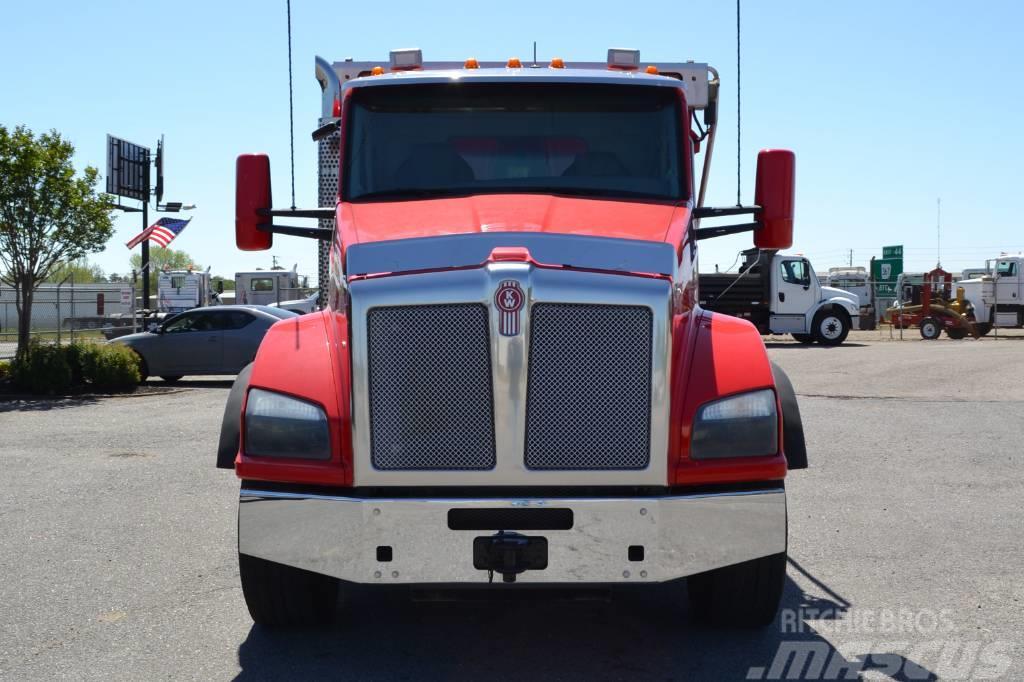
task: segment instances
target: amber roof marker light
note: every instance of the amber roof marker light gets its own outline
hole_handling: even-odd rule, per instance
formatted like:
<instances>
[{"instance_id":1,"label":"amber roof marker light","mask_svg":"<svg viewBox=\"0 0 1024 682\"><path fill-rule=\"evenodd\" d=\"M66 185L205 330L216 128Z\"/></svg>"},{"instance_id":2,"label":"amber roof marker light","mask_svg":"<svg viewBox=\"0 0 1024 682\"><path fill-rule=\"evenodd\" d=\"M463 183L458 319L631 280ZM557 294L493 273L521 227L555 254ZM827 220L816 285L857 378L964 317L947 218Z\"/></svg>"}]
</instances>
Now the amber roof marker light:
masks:
<instances>
[{"instance_id":1,"label":"amber roof marker light","mask_svg":"<svg viewBox=\"0 0 1024 682\"><path fill-rule=\"evenodd\" d=\"M550 68L563 69L565 68L565 64L563 59L559 57L554 57L551 61L549 65Z\"/></svg>"},{"instance_id":2,"label":"amber roof marker light","mask_svg":"<svg viewBox=\"0 0 1024 682\"><path fill-rule=\"evenodd\" d=\"M464 65L464 69L479 69L479 64L476 58L471 57L465 60Z\"/></svg>"},{"instance_id":3,"label":"amber roof marker light","mask_svg":"<svg viewBox=\"0 0 1024 682\"><path fill-rule=\"evenodd\" d=\"M517 57L512 57L508 59L506 66L508 68L522 68L521 60Z\"/></svg>"}]
</instances>

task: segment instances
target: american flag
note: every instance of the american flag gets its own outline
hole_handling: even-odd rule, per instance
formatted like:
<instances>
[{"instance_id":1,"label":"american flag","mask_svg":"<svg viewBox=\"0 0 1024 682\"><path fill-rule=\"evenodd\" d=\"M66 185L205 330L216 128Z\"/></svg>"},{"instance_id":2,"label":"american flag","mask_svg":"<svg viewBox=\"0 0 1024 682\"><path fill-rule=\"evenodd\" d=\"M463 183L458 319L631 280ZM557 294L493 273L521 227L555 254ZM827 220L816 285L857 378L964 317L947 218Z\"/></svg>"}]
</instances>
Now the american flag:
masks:
<instances>
[{"instance_id":1,"label":"american flag","mask_svg":"<svg viewBox=\"0 0 1024 682\"><path fill-rule=\"evenodd\" d=\"M166 248L175 238L189 223L191 218L186 220L173 218L161 218L155 223L141 232L126 243L127 248L132 249L144 240L148 239L154 242L160 246Z\"/></svg>"}]
</instances>

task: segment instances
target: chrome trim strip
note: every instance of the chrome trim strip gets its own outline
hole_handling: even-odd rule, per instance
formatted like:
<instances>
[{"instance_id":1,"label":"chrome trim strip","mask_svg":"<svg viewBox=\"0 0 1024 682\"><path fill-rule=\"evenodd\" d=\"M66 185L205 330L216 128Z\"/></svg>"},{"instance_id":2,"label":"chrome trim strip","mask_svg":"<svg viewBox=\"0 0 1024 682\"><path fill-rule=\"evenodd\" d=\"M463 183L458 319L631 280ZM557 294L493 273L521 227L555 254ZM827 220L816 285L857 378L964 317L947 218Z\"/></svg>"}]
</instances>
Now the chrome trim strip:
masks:
<instances>
[{"instance_id":1,"label":"chrome trim strip","mask_svg":"<svg viewBox=\"0 0 1024 682\"><path fill-rule=\"evenodd\" d=\"M671 354L671 292L668 280L619 275L545 269L524 263L498 262L483 268L358 280L351 283L352 432L354 455L354 486L423 485L446 486L475 485L666 485L669 418L669 366ZM450 303L482 303L490 309L496 449L496 467L487 471L383 471L373 468L370 438L367 315L371 308L382 306L434 305ZM652 310L650 458L647 468L636 470L529 470L524 463L530 310L533 304L542 302L646 306ZM527 300L521 312L521 334L509 337L497 334L499 312L491 300L501 280L517 280Z\"/></svg>"},{"instance_id":2,"label":"chrome trim strip","mask_svg":"<svg viewBox=\"0 0 1024 682\"><path fill-rule=\"evenodd\" d=\"M528 571L517 578L522 583L596 583L661 582L786 551L786 498L783 489L642 498L373 499L241 489L238 520L240 553L361 583L487 583L488 575L472 567L472 538L492 533L485 531L450 531L447 526L447 511L456 508L556 507L573 509L574 528L563 531L530 531L525 534L546 536L549 544L549 566L545 571ZM644 545L644 562L628 562L627 546ZM376 561L376 546L392 546L392 562Z\"/></svg>"},{"instance_id":3,"label":"chrome trim strip","mask_svg":"<svg viewBox=\"0 0 1024 682\"><path fill-rule=\"evenodd\" d=\"M671 277L677 265L675 249L671 244L639 240L543 233L493 232L437 236L354 244L347 248L345 271L348 277L371 274L447 269L480 265L487 261L494 247L523 247L529 250L532 257L537 263L588 269L657 274Z\"/></svg>"}]
</instances>

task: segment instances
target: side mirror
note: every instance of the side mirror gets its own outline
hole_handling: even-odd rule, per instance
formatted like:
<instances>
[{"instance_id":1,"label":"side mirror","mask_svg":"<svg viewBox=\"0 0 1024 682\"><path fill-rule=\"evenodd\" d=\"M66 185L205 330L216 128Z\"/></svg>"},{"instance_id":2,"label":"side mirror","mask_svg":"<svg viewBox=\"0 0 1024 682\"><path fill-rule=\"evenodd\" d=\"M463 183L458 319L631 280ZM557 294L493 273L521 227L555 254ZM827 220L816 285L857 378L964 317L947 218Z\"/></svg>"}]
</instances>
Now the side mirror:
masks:
<instances>
[{"instance_id":1,"label":"side mirror","mask_svg":"<svg viewBox=\"0 0 1024 682\"><path fill-rule=\"evenodd\" d=\"M162 326L158 323L152 323L148 326L147 330L152 333L162 333Z\"/></svg>"},{"instance_id":2,"label":"side mirror","mask_svg":"<svg viewBox=\"0 0 1024 682\"><path fill-rule=\"evenodd\" d=\"M271 185L269 157L265 154L244 154L237 157L236 172L236 247L244 251L255 251L271 249L273 241L273 233L258 229L260 224L269 223L271 219L267 216L260 215L260 211L272 208Z\"/></svg>"},{"instance_id":3,"label":"side mirror","mask_svg":"<svg viewBox=\"0 0 1024 682\"><path fill-rule=\"evenodd\" d=\"M786 249L792 247L795 181L795 154L788 150L767 149L759 152L757 162L755 192L755 203L762 208L755 218L760 227L754 232L754 245L760 249Z\"/></svg>"}]
</instances>

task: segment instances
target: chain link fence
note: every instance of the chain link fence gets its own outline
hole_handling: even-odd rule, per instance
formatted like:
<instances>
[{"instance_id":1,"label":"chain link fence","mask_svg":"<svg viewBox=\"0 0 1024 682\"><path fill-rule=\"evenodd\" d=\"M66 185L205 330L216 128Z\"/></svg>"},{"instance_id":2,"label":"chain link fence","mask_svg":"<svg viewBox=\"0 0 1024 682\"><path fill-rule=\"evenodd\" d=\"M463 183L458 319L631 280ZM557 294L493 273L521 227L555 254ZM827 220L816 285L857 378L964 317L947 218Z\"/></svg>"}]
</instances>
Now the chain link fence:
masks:
<instances>
[{"instance_id":1,"label":"chain link fence","mask_svg":"<svg viewBox=\"0 0 1024 682\"><path fill-rule=\"evenodd\" d=\"M67 344L77 342L99 342L138 330L141 321L134 311L139 307L134 286L130 283L109 283L77 284L67 281L59 284L42 284L35 292L32 307L30 337L42 343ZM9 359L15 356L17 348L18 315L15 289L0 283L0 359Z\"/></svg>"}]
</instances>

